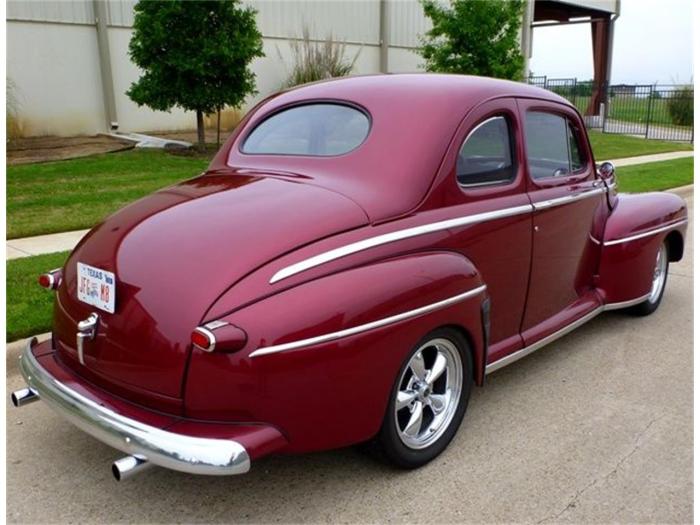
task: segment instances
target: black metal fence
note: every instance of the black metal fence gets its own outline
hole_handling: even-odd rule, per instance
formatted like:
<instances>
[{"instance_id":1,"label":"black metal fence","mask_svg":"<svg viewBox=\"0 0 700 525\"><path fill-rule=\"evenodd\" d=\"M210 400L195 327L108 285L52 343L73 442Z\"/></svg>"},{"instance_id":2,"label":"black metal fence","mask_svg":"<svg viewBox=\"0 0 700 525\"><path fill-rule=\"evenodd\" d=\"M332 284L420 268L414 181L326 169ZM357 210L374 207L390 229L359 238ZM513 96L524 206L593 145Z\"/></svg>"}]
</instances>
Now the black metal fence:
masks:
<instances>
[{"instance_id":1,"label":"black metal fence","mask_svg":"<svg viewBox=\"0 0 700 525\"><path fill-rule=\"evenodd\" d=\"M593 107L591 101L594 91L593 81L580 81L574 78L549 78L545 76L530 76L527 83L553 91L567 99L576 106L584 117L588 127L600 129L604 132L634 135L650 139L659 139L675 141L693 142L693 105L694 87L690 85L660 85L614 84L605 86L604 102L597 107Z\"/></svg>"}]
</instances>

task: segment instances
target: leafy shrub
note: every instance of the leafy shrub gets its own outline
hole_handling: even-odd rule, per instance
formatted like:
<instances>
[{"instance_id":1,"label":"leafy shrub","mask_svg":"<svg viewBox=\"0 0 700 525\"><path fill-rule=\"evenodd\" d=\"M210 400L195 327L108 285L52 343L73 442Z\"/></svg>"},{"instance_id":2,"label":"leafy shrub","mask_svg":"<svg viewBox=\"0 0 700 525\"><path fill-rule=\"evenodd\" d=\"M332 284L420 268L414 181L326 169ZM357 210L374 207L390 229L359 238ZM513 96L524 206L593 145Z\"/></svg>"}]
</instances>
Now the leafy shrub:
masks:
<instances>
[{"instance_id":1,"label":"leafy shrub","mask_svg":"<svg viewBox=\"0 0 700 525\"><path fill-rule=\"evenodd\" d=\"M242 104L247 96L256 93L255 76L249 64L256 58L263 56L263 39L256 25L256 11L239 0L210 0L188 1L184 0L161 2L141 0L134 7L134 28L129 45L129 55L141 72L140 78L130 86L126 94L140 106L145 105L154 110L169 111L176 106L196 112L199 150L205 150L204 115L218 111L227 106L236 108Z\"/></svg>"},{"instance_id":2,"label":"leafy shrub","mask_svg":"<svg viewBox=\"0 0 700 525\"><path fill-rule=\"evenodd\" d=\"M449 2L434 0L421 0L424 14L433 24L422 39L422 47L416 51L425 59L426 71L477 75L517 80L522 79L524 59L520 50L520 28L522 24L522 15L525 4L524 0L449 0Z\"/></svg>"},{"instance_id":3,"label":"leafy shrub","mask_svg":"<svg viewBox=\"0 0 700 525\"><path fill-rule=\"evenodd\" d=\"M302 32L302 38L291 42L291 49L294 60L294 65L283 87L289 87L330 78L348 76L353 69L361 49L350 59L346 59L346 43L335 41L331 33L323 41L319 42L311 39L309 30L306 26Z\"/></svg>"},{"instance_id":4,"label":"leafy shrub","mask_svg":"<svg viewBox=\"0 0 700 525\"><path fill-rule=\"evenodd\" d=\"M692 86L685 85L681 87L674 92L670 94L666 101L667 108L672 121L675 125L688 126L692 126L694 120L693 116L694 108L693 99L694 91Z\"/></svg>"}]
</instances>

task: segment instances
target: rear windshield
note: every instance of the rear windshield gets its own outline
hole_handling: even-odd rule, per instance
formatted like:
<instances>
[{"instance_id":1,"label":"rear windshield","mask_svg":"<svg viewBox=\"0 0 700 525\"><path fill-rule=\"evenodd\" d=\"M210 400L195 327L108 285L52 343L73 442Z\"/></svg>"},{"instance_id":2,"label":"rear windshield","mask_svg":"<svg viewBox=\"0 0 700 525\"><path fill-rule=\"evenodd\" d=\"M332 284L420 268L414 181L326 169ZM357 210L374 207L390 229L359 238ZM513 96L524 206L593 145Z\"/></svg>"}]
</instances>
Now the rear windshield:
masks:
<instances>
[{"instance_id":1,"label":"rear windshield","mask_svg":"<svg viewBox=\"0 0 700 525\"><path fill-rule=\"evenodd\" d=\"M365 113L353 107L339 104L323 103L315 103L290 108L279 112L261 122L246 138L241 148L242 152L248 154L271 154L321 156L331 156L344 154L358 147L367 137L371 123Z\"/></svg>"}]
</instances>

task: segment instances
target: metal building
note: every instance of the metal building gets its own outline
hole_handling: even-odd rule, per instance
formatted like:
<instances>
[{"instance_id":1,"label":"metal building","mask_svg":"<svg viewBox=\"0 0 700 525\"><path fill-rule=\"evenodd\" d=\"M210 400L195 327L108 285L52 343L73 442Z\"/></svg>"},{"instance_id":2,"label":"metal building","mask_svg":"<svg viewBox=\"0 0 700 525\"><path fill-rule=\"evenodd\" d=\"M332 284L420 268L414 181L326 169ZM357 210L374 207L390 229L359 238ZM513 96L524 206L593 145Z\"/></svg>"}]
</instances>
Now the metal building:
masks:
<instances>
[{"instance_id":1,"label":"metal building","mask_svg":"<svg viewBox=\"0 0 700 525\"><path fill-rule=\"evenodd\" d=\"M127 51L131 33L135 0L7 0L7 76L17 104L17 119L23 135L64 135L93 134L114 129L122 131L142 131L190 129L194 126L194 116L179 109L168 112L156 112L136 106L124 93L138 77L139 71L129 60ZM421 71L421 59L415 52L420 36L430 27L417 0L247 0L257 11L258 26L264 37L265 57L255 60L252 67L257 77L258 98L279 89L286 77L291 60L290 42L299 37L307 26L313 39L323 39L332 33L334 39L346 42L348 56L359 55L353 73ZM619 12L619 0L592 0L580 1L528 0L522 33L523 51L528 57L531 49L532 28L549 23L592 23L596 57L596 79L609 77L610 51L612 43L612 22Z\"/></svg>"}]
</instances>

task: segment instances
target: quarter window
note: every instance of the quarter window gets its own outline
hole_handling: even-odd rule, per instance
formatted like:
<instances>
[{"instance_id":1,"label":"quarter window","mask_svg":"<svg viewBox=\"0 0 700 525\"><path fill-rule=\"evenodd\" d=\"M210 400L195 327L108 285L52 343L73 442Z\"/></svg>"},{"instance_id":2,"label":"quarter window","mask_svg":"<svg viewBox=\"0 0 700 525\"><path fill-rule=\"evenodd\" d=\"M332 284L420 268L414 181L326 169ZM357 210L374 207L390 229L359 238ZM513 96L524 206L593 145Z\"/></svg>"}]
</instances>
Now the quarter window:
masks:
<instances>
[{"instance_id":1,"label":"quarter window","mask_svg":"<svg viewBox=\"0 0 700 525\"><path fill-rule=\"evenodd\" d=\"M513 159L512 143L510 129L507 119L503 116L495 116L484 121L472 130L460 149L457 165L457 178L460 185L467 186L477 186L507 182L513 179L515 173Z\"/></svg>"},{"instance_id":2,"label":"quarter window","mask_svg":"<svg viewBox=\"0 0 700 525\"><path fill-rule=\"evenodd\" d=\"M290 108L279 112L261 122L248 136L242 146L241 151L248 154L268 154L322 156L331 156L344 154L358 147L367 137L370 127L369 118L362 111L346 105L327 103L314 103Z\"/></svg>"},{"instance_id":3,"label":"quarter window","mask_svg":"<svg viewBox=\"0 0 700 525\"><path fill-rule=\"evenodd\" d=\"M564 117L550 113L540 112L528 112L526 118L525 129L527 148L528 164L531 177L535 179L567 175L577 171L584 167L583 159L575 130L570 121Z\"/></svg>"},{"instance_id":4,"label":"quarter window","mask_svg":"<svg viewBox=\"0 0 700 525\"><path fill-rule=\"evenodd\" d=\"M580 150L575 129L569 121L568 125L569 139L569 148L571 160L571 171L575 172L583 168L584 164L582 160L582 156Z\"/></svg>"}]
</instances>

